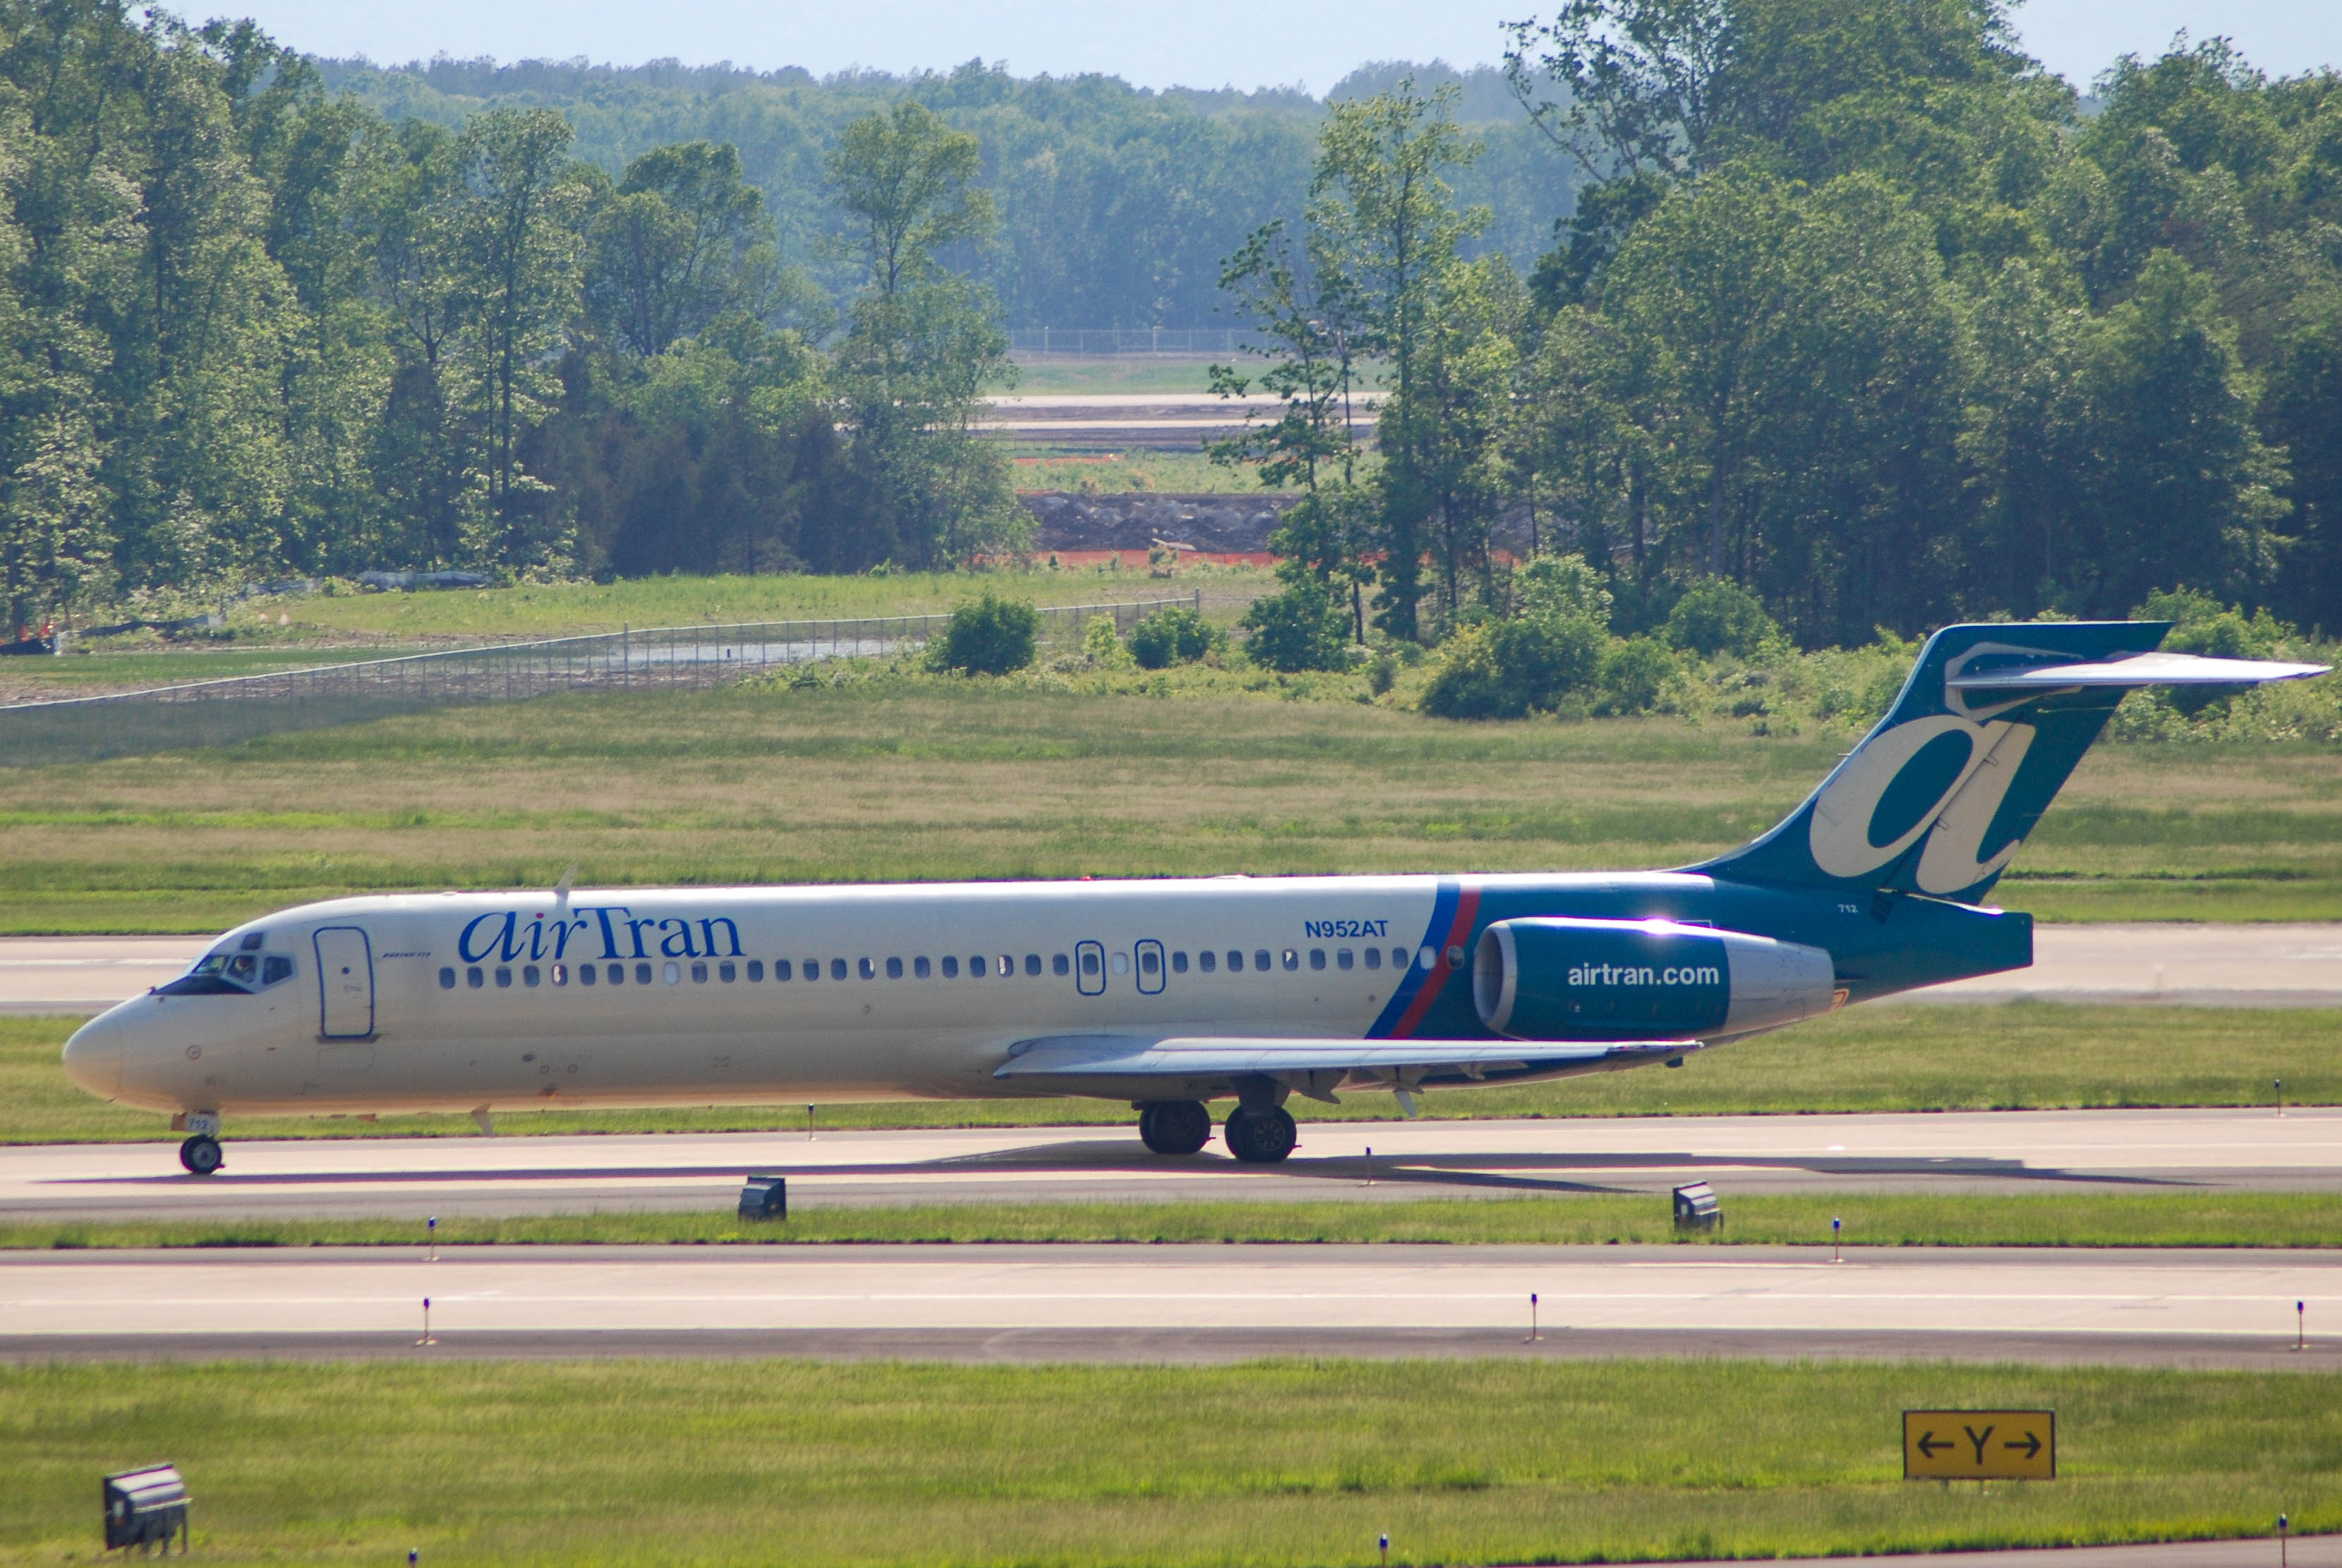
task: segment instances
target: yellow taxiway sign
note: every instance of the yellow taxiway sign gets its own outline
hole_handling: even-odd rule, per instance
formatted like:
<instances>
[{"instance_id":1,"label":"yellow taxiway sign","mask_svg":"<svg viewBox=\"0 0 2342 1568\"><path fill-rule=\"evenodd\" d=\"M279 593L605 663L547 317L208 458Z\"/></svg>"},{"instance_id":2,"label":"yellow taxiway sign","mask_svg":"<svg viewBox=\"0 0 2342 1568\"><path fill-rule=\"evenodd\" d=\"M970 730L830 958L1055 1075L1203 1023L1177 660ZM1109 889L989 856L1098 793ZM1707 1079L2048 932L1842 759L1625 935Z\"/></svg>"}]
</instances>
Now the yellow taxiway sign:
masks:
<instances>
[{"instance_id":1,"label":"yellow taxiway sign","mask_svg":"<svg viewBox=\"0 0 2342 1568\"><path fill-rule=\"evenodd\" d=\"M1907 1411L1903 1413L1903 1450L1906 1479L2047 1480L2056 1478L2055 1413L2047 1411Z\"/></svg>"}]
</instances>

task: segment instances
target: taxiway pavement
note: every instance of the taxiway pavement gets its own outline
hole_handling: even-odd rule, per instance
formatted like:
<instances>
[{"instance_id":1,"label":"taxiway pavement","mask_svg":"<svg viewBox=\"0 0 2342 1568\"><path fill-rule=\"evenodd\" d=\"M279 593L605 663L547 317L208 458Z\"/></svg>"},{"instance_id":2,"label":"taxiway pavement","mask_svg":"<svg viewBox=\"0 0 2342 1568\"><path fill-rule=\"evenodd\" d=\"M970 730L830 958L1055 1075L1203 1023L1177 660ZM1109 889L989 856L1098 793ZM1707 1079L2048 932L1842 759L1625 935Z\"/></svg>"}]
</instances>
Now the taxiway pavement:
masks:
<instances>
[{"instance_id":1,"label":"taxiway pavement","mask_svg":"<svg viewBox=\"0 0 2342 1568\"><path fill-rule=\"evenodd\" d=\"M1091 1245L449 1247L429 1262L422 1247L0 1253L0 1351L13 1355L220 1352L362 1353L418 1350L427 1297L431 1334L454 1353L774 1353L1045 1359L1216 1359L1272 1353L1391 1355L1766 1354L1997 1358L2342 1370L2342 1338L2319 1334L2296 1351L2296 1302L2307 1302L2318 1323L2342 1301L2342 1253L1907 1249L1857 1253L1834 1263L1825 1248ZM1532 1292L1540 1338L1530 1340Z\"/></svg>"},{"instance_id":2,"label":"taxiway pavement","mask_svg":"<svg viewBox=\"0 0 2342 1568\"><path fill-rule=\"evenodd\" d=\"M422 1138L237 1142L229 1124L226 1168L209 1179L184 1175L170 1144L65 1144L0 1148L0 1220L68 1220L471 1215L728 1208L746 1174L786 1176L792 1205L1136 1200L1362 1201L1615 1192L1660 1194L1681 1181L1707 1180L1723 1194L1797 1190L1966 1193L2342 1190L2342 1108L1663 1117L1303 1124L1297 1154L1278 1167L1243 1166L1216 1151L1179 1160L1146 1154L1129 1127L985 1128L836 1133Z\"/></svg>"},{"instance_id":3,"label":"taxiway pavement","mask_svg":"<svg viewBox=\"0 0 2342 1568\"><path fill-rule=\"evenodd\" d=\"M2044 926L2036 932L2036 964L2029 969L1911 993L1913 1001L1992 1002L2025 997L2086 1002L2207 1005L2342 1007L2342 924L2231 924L2173 923ZM182 973L208 944L208 938L182 936L0 937L0 1014L92 1014Z\"/></svg>"}]
</instances>

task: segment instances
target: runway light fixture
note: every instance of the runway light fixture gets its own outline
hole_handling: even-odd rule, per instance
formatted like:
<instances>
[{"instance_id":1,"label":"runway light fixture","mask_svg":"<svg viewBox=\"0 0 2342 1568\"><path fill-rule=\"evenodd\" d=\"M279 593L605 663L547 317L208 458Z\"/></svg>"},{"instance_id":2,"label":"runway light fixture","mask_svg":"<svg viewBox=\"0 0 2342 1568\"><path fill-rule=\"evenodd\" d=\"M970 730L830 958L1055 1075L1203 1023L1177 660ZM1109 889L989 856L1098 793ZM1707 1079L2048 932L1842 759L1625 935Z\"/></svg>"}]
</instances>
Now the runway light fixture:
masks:
<instances>
[{"instance_id":1,"label":"runway light fixture","mask_svg":"<svg viewBox=\"0 0 2342 1568\"><path fill-rule=\"evenodd\" d=\"M179 1539L183 1554L191 1549L188 1517L191 1501L179 1471L168 1463L162 1463L105 1475L103 1485L105 1547L109 1551L138 1546L148 1549L159 1543L166 1553L175 1533Z\"/></svg>"},{"instance_id":2,"label":"runway light fixture","mask_svg":"<svg viewBox=\"0 0 2342 1568\"><path fill-rule=\"evenodd\" d=\"M1719 1201L1707 1183L1701 1182L1676 1187L1672 1193L1674 1224L1677 1232L1721 1230L1724 1221Z\"/></svg>"},{"instance_id":3,"label":"runway light fixture","mask_svg":"<svg viewBox=\"0 0 2342 1568\"><path fill-rule=\"evenodd\" d=\"M737 1213L741 1219L766 1220L786 1220L786 1178L776 1175L753 1175L747 1177L739 1197Z\"/></svg>"}]
</instances>

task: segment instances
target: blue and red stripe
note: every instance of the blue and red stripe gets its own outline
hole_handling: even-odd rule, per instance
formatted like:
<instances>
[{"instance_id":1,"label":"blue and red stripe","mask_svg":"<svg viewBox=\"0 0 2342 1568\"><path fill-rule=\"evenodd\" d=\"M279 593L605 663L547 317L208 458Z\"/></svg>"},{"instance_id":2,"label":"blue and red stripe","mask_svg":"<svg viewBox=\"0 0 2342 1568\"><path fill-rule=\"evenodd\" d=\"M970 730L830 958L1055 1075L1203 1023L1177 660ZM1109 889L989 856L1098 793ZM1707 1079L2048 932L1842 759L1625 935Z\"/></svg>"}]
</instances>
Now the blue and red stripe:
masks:
<instances>
[{"instance_id":1,"label":"blue and red stripe","mask_svg":"<svg viewBox=\"0 0 2342 1568\"><path fill-rule=\"evenodd\" d=\"M1367 1038L1410 1039L1437 1000L1453 971L1445 960L1448 948L1462 946L1474 926L1481 896L1478 886L1445 880L1438 884L1434 909L1417 947L1430 947L1437 956L1429 970L1411 962L1406 976L1369 1030Z\"/></svg>"}]
</instances>

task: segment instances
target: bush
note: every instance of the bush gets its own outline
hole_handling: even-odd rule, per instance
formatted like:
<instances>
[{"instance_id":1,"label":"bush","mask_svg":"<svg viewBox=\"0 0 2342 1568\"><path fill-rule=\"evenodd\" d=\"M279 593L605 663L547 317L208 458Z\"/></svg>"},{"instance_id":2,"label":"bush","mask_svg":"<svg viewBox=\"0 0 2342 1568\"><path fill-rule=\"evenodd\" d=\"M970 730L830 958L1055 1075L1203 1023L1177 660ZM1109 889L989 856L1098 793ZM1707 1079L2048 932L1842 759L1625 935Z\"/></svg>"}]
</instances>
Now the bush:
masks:
<instances>
[{"instance_id":1,"label":"bush","mask_svg":"<svg viewBox=\"0 0 2342 1568\"><path fill-rule=\"evenodd\" d=\"M1110 614L1092 615L1084 630L1083 640L1083 654L1093 665L1106 668L1123 667L1130 662L1130 654L1117 632L1115 617Z\"/></svg>"},{"instance_id":2,"label":"bush","mask_svg":"<svg viewBox=\"0 0 2342 1568\"><path fill-rule=\"evenodd\" d=\"M1602 657L1599 676L1603 707L1608 712L1622 714L1646 713L1655 707L1677 664L1674 654L1655 637L1636 636L1613 644Z\"/></svg>"},{"instance_id":3,"label":"bush","mask_svg":"<svg viewBox=\"0 0 2342 1568\"><path fill-rule=\"evenodd\" d=\"M1349 661L1350 615L1322 587L1303 583L1255 601L1240 623L1250 633L1246 650L1253 663L1281 672L1346 669Z\"/></svg>"},{"instance_id":4,"label":"bush","mask_svg":"<svg viewBox=\"0 0 2342 1568\"><path fill-rule=\"evenodd\" d=\"M1209 653L1218 641L1218 634L1196 610L1175 607L1163 609L1137 623L1127 638L1128 650L1140 666L1151 670L1164 669L1174 664L1197 662Z\"/></svg>"},{"instance_id":5,"label":"bush","mask_svg":"<svg viewBox=\"0 0 2342 1568\"><path fill-rule=\"evenodd\" d=\"M1711 577L1696 581L1673 607L1661 632L1668 644L1711 657L1722 652L1743 657L1754 654L1765 642L1780 634L1778 627L1752 592L1727 578Z\"/></svg>"},{"instance_id":6,"label":"bush","mask_svg":"<svg viewBox=\"0 0 2342 1568\"><path fill-rule=\"evenodd\" d=\"M1518 718L1532 711L1554 709L1568 695L1592 684L1601 667L1605 634L1598 623L1583 616L1517 618L1476 627L1451 640L1444 664L1425 692L1420 706L1427 714L1451 719Z\"/></svg>"},{"instance_id":7,"label":"bush","mask_svg":"<svg viewBox=\"0 0 2342 1568\"><path fill-rule=\"evenodd\" d=\"M1513 574L1513 590L1519 614L1526 618L1576 617L1589 619L1606 629L1610 622L1613 596L1602 584L1602 575L1578 554L1539 552L1522 564Z\"/></svg>"},{"instance_id":8,"label":"bush","mask_svg":"<svg viewBox=\"0 0 2342 1568\"><path fill-rule=\"evenodd\" d=\"M933 645L929 657L935 668L972 674L1005 674L1029 665L1034 661L1038 624L1038 613L1031 603L1002 599L987 589L980 599L960 604L954 611L945 633Z\"/></svg>"}]
</instances>

